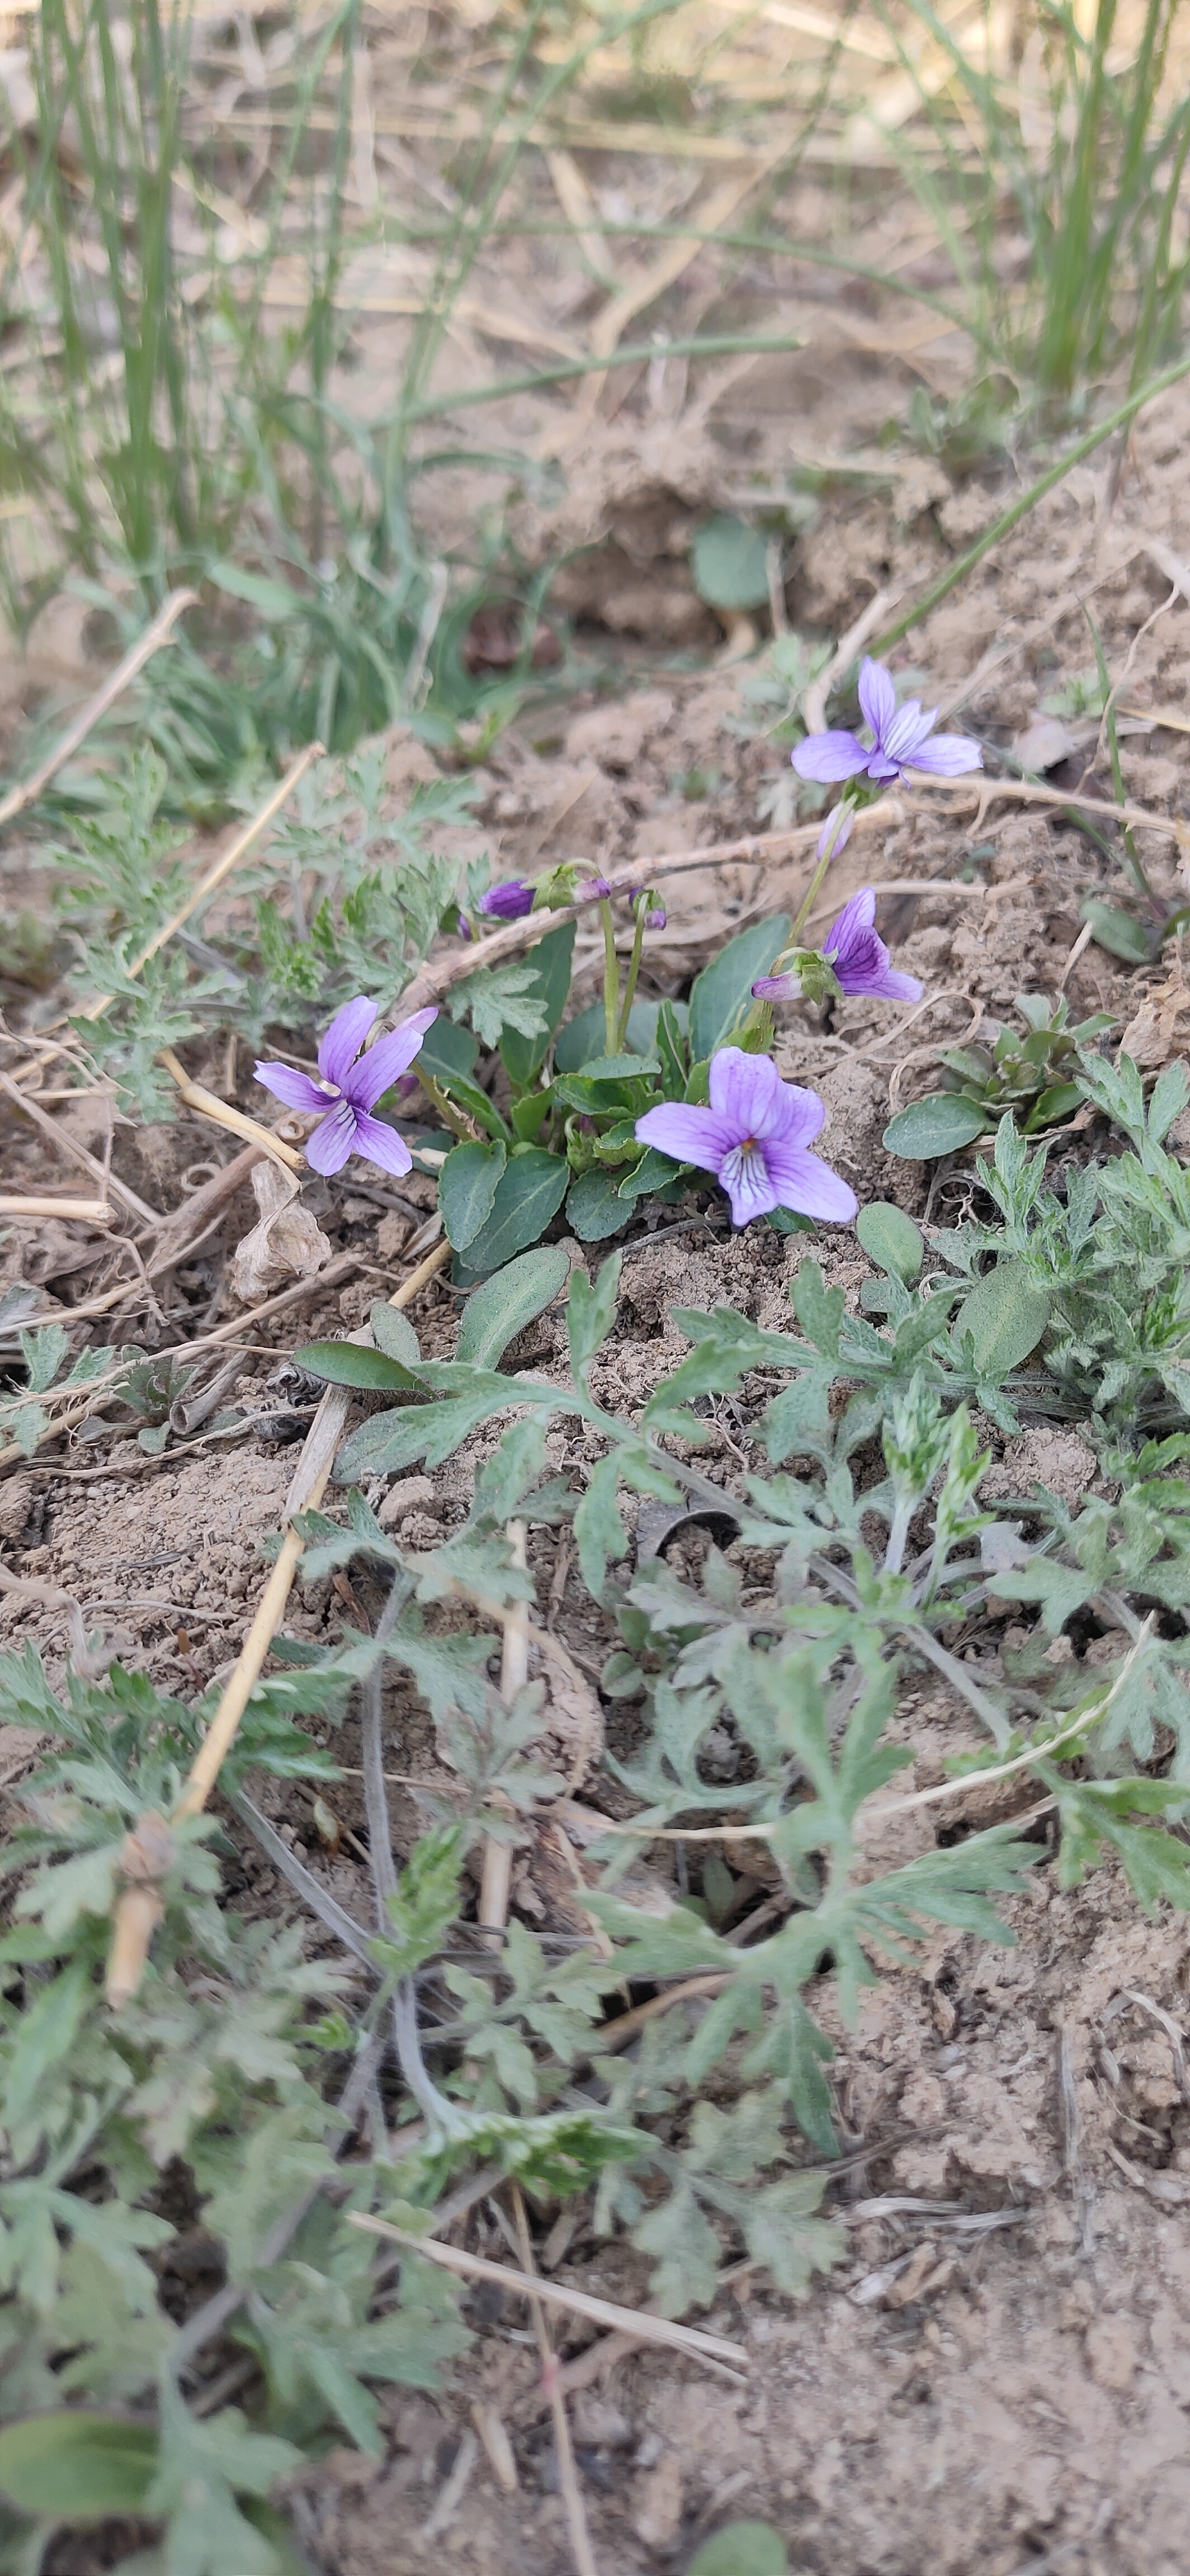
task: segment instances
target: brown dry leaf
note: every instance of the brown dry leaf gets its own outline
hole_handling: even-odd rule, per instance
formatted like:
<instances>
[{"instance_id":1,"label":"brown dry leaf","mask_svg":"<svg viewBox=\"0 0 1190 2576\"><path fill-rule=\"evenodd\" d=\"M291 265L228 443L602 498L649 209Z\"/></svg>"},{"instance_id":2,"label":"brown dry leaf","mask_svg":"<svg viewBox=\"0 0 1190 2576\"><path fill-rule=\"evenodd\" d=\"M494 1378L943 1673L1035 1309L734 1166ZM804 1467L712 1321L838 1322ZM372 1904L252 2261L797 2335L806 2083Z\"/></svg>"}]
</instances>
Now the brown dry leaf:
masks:
<instances>
[{"instance_id":1,"label":"brown dry leaf","mask_svg":"<svg viewBox=\"0 0 1190 2576\"><path fill-rule=\"evenodd\" d=\"M238 1244L233 1261L233 1283L236 1294L245 1305L254 1305L294 1277L312 1276L329 1260L333 1248L310 1211L298 1202L298 1182L272 1161L263 1161L254 1168L250 1181L261 1213L259 1222Z\"/></svg>"},{"instance_id":2,"label":"brown dry leaf","mask_svg":"<svg viewBox=\"0 0 1190 2576\"><path fill-rule=\"evenodd\" d=\"M543 1719L543 1733L563 1748L568 1790L572 1795L594 1769L601 1756L604 1742L603 1715L595 1692L577 1672L543 1659L548 1701Z\"/></svg>"},{"instance_id":3,"label":"brown dry leaf","mask_svg":"<svg viewBox=\"0 0 1190 2576\"><path fill-rule=\"evenodd\" d=\"M1165 983L1146 994L1133 1018L1123 1032L1120 1042L1121 1051L1129 1055L1142 1071L1158 1071L1185 1048L1190 1037L1190 1027L1180 1024L1190 1022L1190 991L1177 965Z\"/></svg>"}]
</instances>

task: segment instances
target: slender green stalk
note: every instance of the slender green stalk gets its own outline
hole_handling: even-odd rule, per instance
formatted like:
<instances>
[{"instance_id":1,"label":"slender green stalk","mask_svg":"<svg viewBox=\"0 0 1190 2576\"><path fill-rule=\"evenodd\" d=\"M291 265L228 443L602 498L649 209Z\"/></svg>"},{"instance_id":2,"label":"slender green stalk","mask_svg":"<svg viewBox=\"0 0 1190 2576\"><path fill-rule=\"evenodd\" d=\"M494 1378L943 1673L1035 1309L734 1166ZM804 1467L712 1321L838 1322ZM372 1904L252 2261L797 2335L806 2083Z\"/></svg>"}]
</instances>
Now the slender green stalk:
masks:
<instances>
[{"instance_id":1,"label":"slender green stalk","mask_svg":"<svg viewBox=\"0 0 1190 2576\"><path fill-rule=\"evenodd\" d=\"M617 1050L623 1050L627 1040L629 1019L636 992L642 956L645 918L650 901L650 892L646 888L637 898L635 908L635 933L629 964L623 1001L620 1011L617 1033Z\"/></svg>"},{"instance_id":2,"label":"slender green stalk","mask_svg":"<svg viewBox=\"0 0 1190 2576\"><path fill-rule=\"evenodd\" d=\"M800 944L800 936L825 877L841 835L845 837L850 828L855 809L855 801L845 795L834 809L817 864L792 926L785 954L792 954ZM782 971L780 964L773 972Z\"/></svg>"}]
</instances>

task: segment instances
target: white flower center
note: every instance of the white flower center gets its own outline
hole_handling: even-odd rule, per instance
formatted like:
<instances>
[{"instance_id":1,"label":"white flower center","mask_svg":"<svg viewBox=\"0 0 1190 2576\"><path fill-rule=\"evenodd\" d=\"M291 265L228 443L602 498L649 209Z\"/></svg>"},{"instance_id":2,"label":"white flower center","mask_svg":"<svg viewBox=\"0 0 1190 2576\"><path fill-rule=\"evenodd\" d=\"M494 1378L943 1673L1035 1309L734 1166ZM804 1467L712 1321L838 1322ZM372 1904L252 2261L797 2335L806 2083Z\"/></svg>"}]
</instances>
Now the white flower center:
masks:
<instances>
[{"instance_id":1,"label":"white flower center","mask_svg":"<svg viewBox=\"0 0 1190 2576\"><path fill-rule=\"evenodd\" d=\"M337 1100L343 1096L340 1087L326 1079L320 1077L319 1086L330 1100Z\"/></svg>"},{"instance_id":2,"label":"white flower center","mask_svg":"<svg viewBox=\"0 0 1190 2576\"><path fill-rule=\"evenodd\" d=\"M755 1139L748 1136L728 1152L720 1169L720 1183L738 1200L767 1197L768 1175L762 1145Z\"/></svg>"}]
</instances>

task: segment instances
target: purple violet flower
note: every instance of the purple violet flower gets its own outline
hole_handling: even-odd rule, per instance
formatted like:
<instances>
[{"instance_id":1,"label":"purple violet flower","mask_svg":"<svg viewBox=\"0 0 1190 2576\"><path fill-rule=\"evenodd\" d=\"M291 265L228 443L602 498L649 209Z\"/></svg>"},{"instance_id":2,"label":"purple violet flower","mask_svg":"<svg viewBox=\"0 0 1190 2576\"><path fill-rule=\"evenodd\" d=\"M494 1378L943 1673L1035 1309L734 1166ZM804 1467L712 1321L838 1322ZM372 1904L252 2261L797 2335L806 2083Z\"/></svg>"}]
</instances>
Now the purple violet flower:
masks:
<instances>
[{"instance_id":1,"label":"purple violet flower","mask_svg":"<svg viewBox=\"0 0 1190 2576\"><path fill-rule=\"evenodd\" d=\"M891 967L888 949L874 929L875 895L871 888L863 888L849 901L825 938L820 952L844 995L918 1002L924 989L917 979ZM784 1000L799 998L803 989L800 977L792 972L758 979L750 988L757 999Z\"/></svg>"},{"instance_id":2,"label":"purple violet flower","mask_svg":"<svg viewBox=\"0 0 1190 2576\"><path fill-rule=\"evenodd\" d=\"M816 1093L782 1081L772 1060L728 1045L710 1059L709 1108L666 1102L637 1119L635 1132L639 1141L714 1175L729 1197L733 1224L738 1227L780 1206L832 1222L847 1223L856 1215L857 1202L849 1186L806 1147L822 1128L826 1108Z\"/></svg>"},{"instance_id":3,"label":"purple violet flower","mask_svg":"<svg viewBox=\"0 0 1190 2576\"><path fill-rule=\"evenodd\" d=\"M595 876L580 883L576 889L576 900L580 902L603 900L611 897L613 893L611 882L604 876Z\"/></svg>"},{"instance_id":4,"label":"purple violet flower","mask_svg":"<svg viewBox=\"0 0 1190 2576\"><path fill-rule=\"evenodd\" d=\"M505 921L512 921L525 917L533 908L534 888L521 879L512 878L497 883L489 888L479 899L476 909L484 916Z\"/></svg>"},{"instance_id":5,"label":"purple violet flower","mask_svg":"<svg viewBox=\"0 0 1190 2576\"><path fill-rule=\"evenodd\" d=\"M932 736L938 710L923 711L918 700L909 700L898 710L892 678L869 657L864 657L859 680L859 696L864 718L875 739L868 748L849 730L829 730L810 735L792 754L792 764L801 778L821 783L837 782L865 774L882 785L899 779L907 768L942 776L956 776L982 766L980 747L968 738L952 735Z\"/></svg>"},{"instance_id":6,"label":"purple violet flower","mask_svg":"<svg viewBox=\"0 0 1190 2576\"><path fill-rule=\"evenodd\" d=\"M667 923L667 914L664 906L658 905L646 912L644 919L644 925L647 930L656 931L664 930Z\"/></svg>"},{"instance_id":7,"label":"purple violet flower","mask_svg":"<svg viewBox=\"0 0 1190 2576\"><path fill-rule=\"evenodd\" d=\"M337 1013L322 1037L317 1054L319 1081L281 1062L256 1062L256 1079L286 1106L304 1112L325 1112L305 1143L305 1157L311 1168L325 1175L336 1173L355 1152L393 1174L403 1175L413 1167L409 1148L390 1126L371 1114L377 1101L408 1070L437 1011L433 1006L420 1010L382 1038L363 1056L359 1052L377 1015L376 1003L358 995Z\"/></svg>"}]
</instances>

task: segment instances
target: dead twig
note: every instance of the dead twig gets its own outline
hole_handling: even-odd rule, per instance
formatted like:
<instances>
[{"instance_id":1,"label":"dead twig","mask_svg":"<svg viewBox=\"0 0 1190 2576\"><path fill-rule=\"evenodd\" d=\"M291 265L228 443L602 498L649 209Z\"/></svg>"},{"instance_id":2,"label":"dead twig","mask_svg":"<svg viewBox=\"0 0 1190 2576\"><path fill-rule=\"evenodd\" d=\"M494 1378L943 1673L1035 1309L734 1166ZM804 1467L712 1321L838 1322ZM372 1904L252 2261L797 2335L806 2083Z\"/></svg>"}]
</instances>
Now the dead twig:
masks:
<instances>
[{"instance_id":1,"label":"dead twig","mask_svg":"<svg viewBox=\"0 0 1190 2576\"><path fill-rule=\"evenodd\" d=\"M63 1197L44 1197L0 1192L0 1216L29 1218L44 1222L54 1219L86 1222L108 1228L114 1222L111 1210L105 1200Z\"/></svg>"},{"instance_id":2,"label":"dead twig","mask_svg":"<svg viewBox=\"0 0 1190 2576\"><path fill-rule=\"evenodd\" d=\"M7 1073L0 1071L0 1092L48 1138L60 1152L86 1170L98 1184L101 1198L114 1198L144 1226L153 1227L159 1222L157 1213L52 1118L35 1099L24 1093Z\"/></svg>"},{"instance_id":3,"label":"dead twig","mask_svg":"<svg viewBox=\"0 0 1190 2576\"><path fill-rule=\"evenodd\" d=\"M571 2551L578 2576L598 2576L575 2459L565 2401L558 2383L558 2367L541 2298L531 2291L528 2302L541 2361L543 2390L548 2398L553 2422L559 2485L566 2512ZM523 2198L519 2185L513 2182L511 2190L521 2260L526 2275L537 2276Z\"/></svg>"},{"instance_id":4,"label":"dead twig","mask_svg":"<svg viewBox=\"0 0 1190 2576\"><path fill-rule=\"evenodd\" d=\"M179 616L198 600L198 593L186 588L173 592L145 632L66 727L51 753L30 778L11 790L0 802L0 828L35 801L48 783L168 637Z\"/></svg>"},{"instance_id":5,"label":"dead twig","mask_svg":"<svg viewBox=\"0 0 1190 2576\"><path fill-rule=\"evenodd\" d=\"M706 2358L748 2368L749 2357L745 2348L729 2339L691 2328L642 2310L633 2310L565 2285L494 2262L430 2238L411 2235L384 2220L362 2212L350 2212L349 2222L392 2241L464 2278L486 2280L508 2292L536 2299L605 2327L631 2333L637 2341L657 2344L697 2359Z\"/></svg>"},{"instance_id":6,"label":"dead twig","mask_svg":"<svg viewBox=\"0 0 1190 2576\"><path fill-rule=\"evenodd\" d=\"M245 1138L262 1153L277 1161L292 1172L302 1168L302 1155L257 1121L223 1101L188 1075L172 1049L160 1050L159 1060L169 1073L186 1105L218 1125Z\"/></svg>"}]
</instances>

